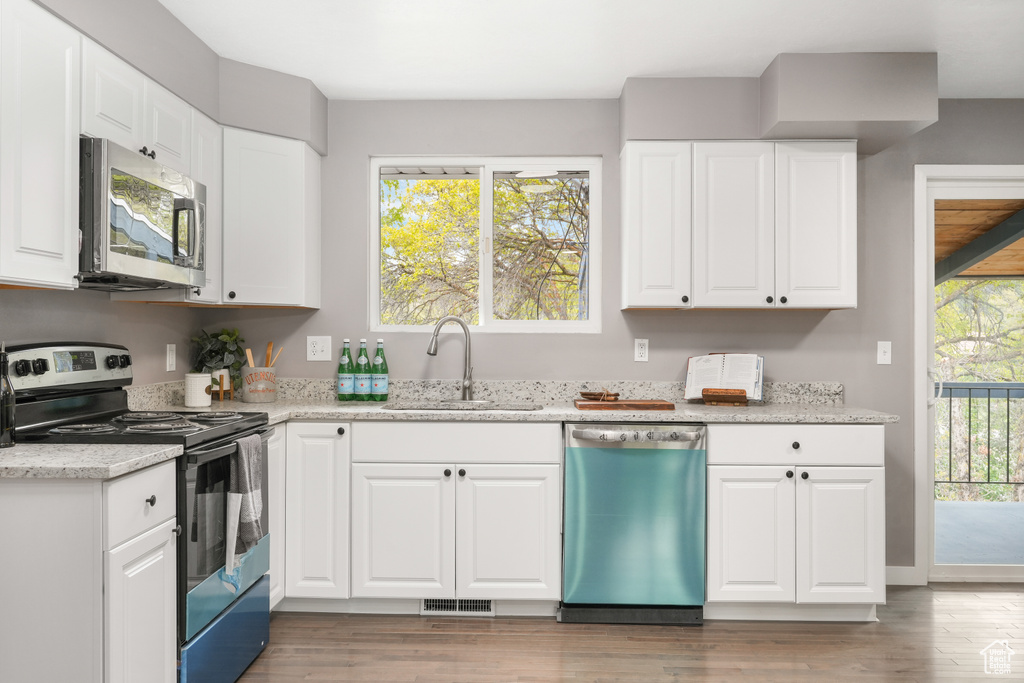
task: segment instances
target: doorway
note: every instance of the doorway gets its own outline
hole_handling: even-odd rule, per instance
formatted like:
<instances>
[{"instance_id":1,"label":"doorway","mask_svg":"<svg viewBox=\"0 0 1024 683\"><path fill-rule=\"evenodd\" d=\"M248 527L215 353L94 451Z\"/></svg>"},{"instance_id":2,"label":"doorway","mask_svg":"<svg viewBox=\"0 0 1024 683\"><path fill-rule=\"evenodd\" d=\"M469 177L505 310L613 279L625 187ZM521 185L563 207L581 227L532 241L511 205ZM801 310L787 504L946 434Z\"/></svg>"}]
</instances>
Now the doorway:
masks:
<instances>
[{"instance_id":1,"label":"doorway","mask_svg":"<svg viewBox=\"0 0 1024 683\"><path fill-rule=\"evenodd\" d=\"M915 396L914 426L915 460L915 575L920 583L935 580L1021 581L1024 577L1024 565L1003 563L1007 556L991 557L992 562L980 561L978 553L952 554L944 547L940 563L936 561L936 508L935 493L936 467L936 414L948 420L951 403L941 404L944 397L948 402L958 393L963 397L964 387L949 387L938 390L935 366L935 203L953 200L1024 199L1024 166L922 166L915 167L915 290L914 294ZM984 530L986 522L983 518L975 527L965 527L956 533L967 534L983 548L986 542L978 538L978 529ZM941 523L950 509L940 505L938 511ZM953 473L950 466L951 481L959 481ZM988 546L1000 543L995 537ZM968 395L968 410L973 401ZM990 399L985 410L992 408Z\"/></svg>"}]
</instances>

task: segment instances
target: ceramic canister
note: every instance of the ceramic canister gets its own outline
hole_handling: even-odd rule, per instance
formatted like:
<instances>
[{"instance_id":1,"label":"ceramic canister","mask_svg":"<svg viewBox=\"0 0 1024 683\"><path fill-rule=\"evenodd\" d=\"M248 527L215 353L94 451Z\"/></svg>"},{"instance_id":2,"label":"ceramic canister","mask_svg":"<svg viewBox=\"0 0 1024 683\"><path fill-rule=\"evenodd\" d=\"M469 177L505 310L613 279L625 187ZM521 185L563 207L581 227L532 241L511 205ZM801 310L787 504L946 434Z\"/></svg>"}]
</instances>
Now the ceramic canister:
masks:
<instances>
[{"instance_id":1,"label":"ceramic canister","mask_svg":"<svg viewBox=\"0 0 1024 683\"><path fill-rule=\"evenodd\" d=\"M241 385L242 401L255 403L266 402L272 402L276 400L276 373L273 368L265 367L243 367Z\"/></svg>"}]
</instances>

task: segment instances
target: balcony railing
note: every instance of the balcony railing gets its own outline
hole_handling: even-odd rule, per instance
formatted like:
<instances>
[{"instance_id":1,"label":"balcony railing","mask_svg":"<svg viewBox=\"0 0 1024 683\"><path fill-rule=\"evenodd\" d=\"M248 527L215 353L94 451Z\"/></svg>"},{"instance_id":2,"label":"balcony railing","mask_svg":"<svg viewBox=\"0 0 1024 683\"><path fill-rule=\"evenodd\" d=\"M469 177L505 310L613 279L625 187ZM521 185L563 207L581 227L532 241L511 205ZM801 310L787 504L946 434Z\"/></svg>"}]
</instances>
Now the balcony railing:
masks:
<instances>
[{"instance_id":1,"label":"balcony railing","mask_svg":"<svg viewBox=\"0 0 1024 683\"><path fill-rule=\"evenodd\" d=\"M936 385L936 390L942 389L935 407L935 484L1024 485L1024 383L978 382L955 382Z\"/></svg>"}]
</instances>

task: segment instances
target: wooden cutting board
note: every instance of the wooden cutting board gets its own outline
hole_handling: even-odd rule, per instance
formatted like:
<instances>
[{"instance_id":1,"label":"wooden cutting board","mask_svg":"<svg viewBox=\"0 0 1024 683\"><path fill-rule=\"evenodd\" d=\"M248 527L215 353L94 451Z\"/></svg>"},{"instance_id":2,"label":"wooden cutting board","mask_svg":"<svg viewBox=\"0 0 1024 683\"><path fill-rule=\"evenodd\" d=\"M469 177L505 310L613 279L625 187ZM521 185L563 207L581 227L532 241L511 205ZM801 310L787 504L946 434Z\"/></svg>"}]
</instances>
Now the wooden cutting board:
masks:
<instances>
[{"instance_id":1,"label":"wooden cutting board","mask_svg":"<svg viewBox=\"0 0 1024 683\"><path fill-rule=\"evenodd\" d=\"M575 399L574 404L577 409L584 410L634 411L657 410L675 410L674 403L662 400L631 400L599 401L593 400Z\"/></svg>"}]
</instances>

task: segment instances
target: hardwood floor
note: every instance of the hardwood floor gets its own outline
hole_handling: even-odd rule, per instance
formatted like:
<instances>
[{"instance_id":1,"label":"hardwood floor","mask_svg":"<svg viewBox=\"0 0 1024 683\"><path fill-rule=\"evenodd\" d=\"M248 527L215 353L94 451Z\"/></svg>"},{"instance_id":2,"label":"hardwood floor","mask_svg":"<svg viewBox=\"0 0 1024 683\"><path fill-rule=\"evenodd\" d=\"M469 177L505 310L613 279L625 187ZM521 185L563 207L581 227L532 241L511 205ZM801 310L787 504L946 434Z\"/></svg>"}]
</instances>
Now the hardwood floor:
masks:
<instances>
[{"instance_id":1,"label":"hardwood floor","mask_svg":"<svg viewBox=\"0 0 1024 683\"><path fill-rule=\"evenodd\" d=\"M563 681L597 683L654 681L682 678L705 681L830 681L851 679L889 681L1024 680L1024 584L955 584L888 588L888 604L879 608L877 624L713 621L701 627L669 627L559 624L552 619L500 618L463 619L391 616L274 613L271 623L271 644L240 679L241 683L313 681L477 682L481 683ZM1004 638L1015 653L1009 675L987 675L981 649Z\"/></svg>"}]
</instances>

